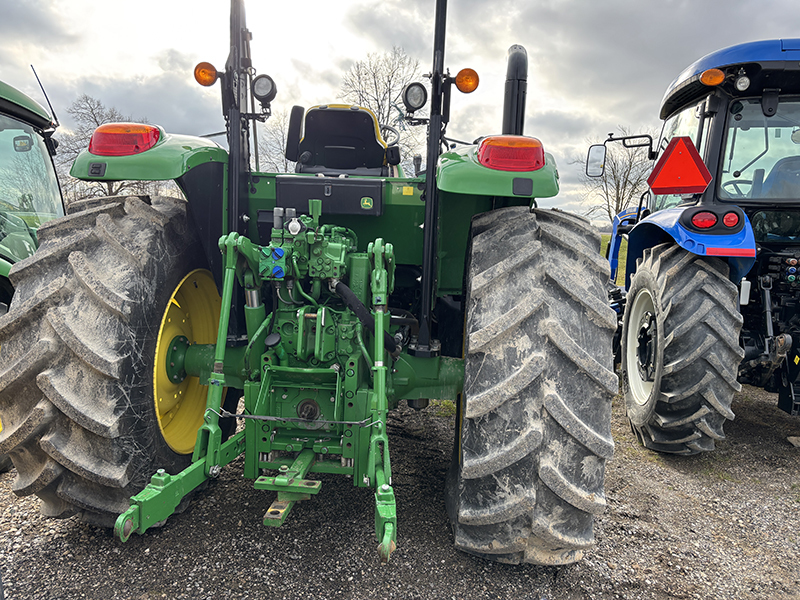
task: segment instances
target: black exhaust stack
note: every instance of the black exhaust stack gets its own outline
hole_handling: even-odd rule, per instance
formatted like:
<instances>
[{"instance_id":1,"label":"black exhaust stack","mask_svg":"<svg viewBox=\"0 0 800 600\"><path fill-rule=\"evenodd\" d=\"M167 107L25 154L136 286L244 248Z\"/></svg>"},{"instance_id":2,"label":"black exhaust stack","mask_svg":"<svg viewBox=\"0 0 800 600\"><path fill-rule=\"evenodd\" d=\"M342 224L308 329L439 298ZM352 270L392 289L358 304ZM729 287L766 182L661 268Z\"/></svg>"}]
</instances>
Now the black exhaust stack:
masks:
<instances>
[{"instance_id":1,"label":"black exhaust stack","mask_svg":"<svg viewBox=\"0 0 800 600\"><path fill-rule=\"evenodd\" d=\"M508 51L507 77L505 87L502 134L523 135L524 126L528 63L526 49L520 45L512 45Z\"/></svg>"}]
</instances>

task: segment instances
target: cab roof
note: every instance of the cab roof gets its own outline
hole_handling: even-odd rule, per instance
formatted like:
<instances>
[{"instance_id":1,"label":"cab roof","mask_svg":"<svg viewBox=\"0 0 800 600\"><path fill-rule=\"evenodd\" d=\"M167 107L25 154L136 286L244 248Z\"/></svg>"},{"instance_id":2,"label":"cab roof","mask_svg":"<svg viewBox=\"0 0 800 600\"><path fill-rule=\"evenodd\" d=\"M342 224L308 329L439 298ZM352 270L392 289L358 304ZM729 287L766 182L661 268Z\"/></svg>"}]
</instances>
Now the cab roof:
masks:
<instances>
[{"instance_id":1,"label":"cab roof","mask_svg":"<svg viewBox=\"0 0 800 600\"><path fill-rule=\"evenodd\" d=\"M52 129L56 126L53 120L47 111L37 102L19 90L0 80L0 112L4 113L28 123L40 129L45 130Z\"/></svg>"},{"instance_id":2,"label":"cab roof","mask_svg":"<svg viewBox=\"0 0 800 600\"><path fill-rule=\"evenodd\" d=\"M664 119L693 100L698 100L709 92L710 88L700 82L700 75L708 69L718 68L730 75L740 67L747 67L748 75L751 79L764 71L795 71L795 78L800 86L800 38L755 41L731 46L711 53L699 59L688 67L668 86L661 103L660 118ZM760 87L784 87L773 82L762 81ZM752 85L746 93L751 95L758 90ZM764 86L765 82L773 84ZM800 88L792 91L800 92Z\"/></svg>"}]
</instances>

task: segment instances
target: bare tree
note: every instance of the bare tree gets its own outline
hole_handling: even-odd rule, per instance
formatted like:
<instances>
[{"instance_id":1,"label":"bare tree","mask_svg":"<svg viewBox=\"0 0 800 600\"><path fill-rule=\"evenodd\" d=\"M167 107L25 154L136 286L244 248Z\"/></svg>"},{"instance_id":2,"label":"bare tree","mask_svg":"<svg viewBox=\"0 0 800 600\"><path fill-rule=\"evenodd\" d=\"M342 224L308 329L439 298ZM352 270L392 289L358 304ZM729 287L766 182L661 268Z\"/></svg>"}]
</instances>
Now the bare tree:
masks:
<instances>
[{"instance_id":1,"label":"bare tree","mask_svg":"<svg viewBox=\"0 0 800 600\"><path fill-rule=\"evenodd\" d=\"M410 58L402 48L395 47L389 52L368 54L366 59L355 63L343 77L341 88L342 96L346 101L366 107L373 111L381 123L391 123L395 118L402 105L401 95L404 86L420 77L419 62Z\"/></svg>"},{"instance_id":2,"label":"bare tree","mask_svg":"<svg viewBox=\"0 0 800 600\"><path fill-rule=\"evenodd\" d=\"M598 178L586 176L585 169L581 169L581 181L583 188L583 201L588 207L586 212L587 216L604 215L612 222L615 215L627 208L637 205L640 197L647 189L647 179L653 167L652 161L648 159L646 148L627 148L621 143L611 143L607 145L604 174ZM622 126L618 128L621 136L631 135L628 128ZM583 158L571 162L585 165Z\"/></svg>"},{"instance_id":3,"label":"bare tree","mask_svg":"<svg viewBox=\"0 0 800 600\"><path fill-rule=\"evenodd\" d=\"M100 125L113 122L129 122L133 117L124 114L114 107L107 107L98 99L82 94L65 110L73 118L76 125L72 130L57 134L59 145L55 159L56 167L65 200L67 204L80 199L95 196L113 196L127 193L136 195L165 193L174 195L179 193L175 185L168 182L131 181L82 181L69 176L69 170L80 152L88 148L91 137L95 129ZM137 119L138 122L147 122L147 119Z\"/></svg>"},{"instance_id":4,"label":"bare tree","mask_svg":"<svg viewBox=\"0 0 800 600\"><path fill-rule=\"evenodd\" d=\"M281 173L294 172L295 163L284 157L288 134L289 113L284 110L275 110L263 126L259 126L259 137L258 141L259 155L259 170L266 172Z\"/></svg>"},{"instance_id":5,"label":"bare tree","mask_svg":"<svg viewBox=\"0 0 800 600\"><path fill-rule=\"evenodd\" d=\"M425 146L425 128L408 126L403 120L402 92L405 85L421 78L419 62L408 56L402 48L394 46L390 52L368 54L366 59L353 64L350 69L343 77L341 88L342 99L347 102L369 108L376 116L379 123L393 126L401 132L400 145L404 168L408 171L414 154L423 154Z\"/></svg>"}]
</instances>

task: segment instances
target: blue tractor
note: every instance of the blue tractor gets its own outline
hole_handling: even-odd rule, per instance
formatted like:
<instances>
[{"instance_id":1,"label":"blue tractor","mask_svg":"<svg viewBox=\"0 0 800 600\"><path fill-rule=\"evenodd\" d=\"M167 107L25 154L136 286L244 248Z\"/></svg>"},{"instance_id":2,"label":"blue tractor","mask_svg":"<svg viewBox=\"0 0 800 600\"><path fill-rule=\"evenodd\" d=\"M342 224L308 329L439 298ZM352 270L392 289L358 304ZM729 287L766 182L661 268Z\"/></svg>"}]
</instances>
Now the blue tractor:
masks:
<instances>
[{"instance_id":1,"label":"blue tractor","mask_svg":"<svg viewBox=\"0 0 800 600\"><path fill-rule=\"evenodd\" d=\"M624 289L612 285L611 299L620 316L618 353L627 412L633 431L645 447L662 452L690 454L713 450L716 440L722 439L724 422L734 418L730 403L743 382L779 394L778 407L794 416L800 414L800 172L800 38L743 43L706 55L683 71L667 89L659 109L664 128L656 145L647 135L612 138L590 149L586 173L593 177L602 174L606 143L617 140L629 147L648 146L651 159L659 159L649 180L651 190L636 207L617 216L609 249L613 283L621 240L626 236L628 244Z\"/></svg>"}]
</instances>

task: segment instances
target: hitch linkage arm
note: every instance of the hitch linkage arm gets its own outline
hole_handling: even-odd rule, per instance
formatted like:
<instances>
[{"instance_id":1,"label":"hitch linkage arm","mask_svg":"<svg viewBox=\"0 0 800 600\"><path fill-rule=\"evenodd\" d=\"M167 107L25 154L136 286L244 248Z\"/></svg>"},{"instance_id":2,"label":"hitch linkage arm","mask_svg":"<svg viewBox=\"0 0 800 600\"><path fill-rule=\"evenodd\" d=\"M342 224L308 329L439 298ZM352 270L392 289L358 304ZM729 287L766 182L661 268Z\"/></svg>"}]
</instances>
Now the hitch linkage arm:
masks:
<instances>
[{"instance_id":1,"label":"hitch linkage arm","mask_svg":"<svg viewBox=\"0 0 800 600\"><path fill-rule=\"evenodd\" d=\"M375 489L375 525L376 537L380 543L378 547L381 562L387 563L396 546L397 523L395 498L391 483L391 470L388 439L386 428L388 413L387 382L388 369L387 360L391 361L387 354L382 333L386 330L388 311L387 307L391 277L386 267L393 267L393 246L379 238L368 246L368 253L373 263L371 286L375 320L373 380L372 411L374 426L371 430L369 454L368 476Z\"/></svg>"},{"instance_id":2,"label":"hitch linkage arm","mask_svg":"<svg viewBox=\"0 0 800 600\"><path fill-rule=\"evenodd\" d=\"M226 339L232 301L239 234L232 233L220 239L220 248L223 252L225 269L224 274L221 312L212 373L208 381L209 386L204 421L198 431L191 465L176 475L167 474L162 468L152 477L151 481L143 490L131 498L131 507L117 518L114 529L116 537L125 543L133 532L143 534L147 529L171 516L183 498L208 479L218 477L222 467L228 464L245 450L244 431L222 444L219 417L225 380L223 369L225 359Z\"/></svg>"}]
</instances>

